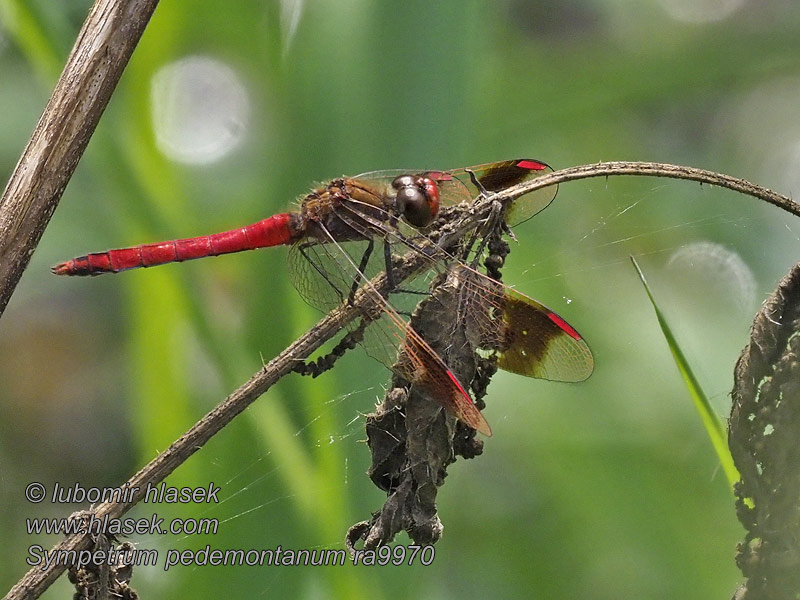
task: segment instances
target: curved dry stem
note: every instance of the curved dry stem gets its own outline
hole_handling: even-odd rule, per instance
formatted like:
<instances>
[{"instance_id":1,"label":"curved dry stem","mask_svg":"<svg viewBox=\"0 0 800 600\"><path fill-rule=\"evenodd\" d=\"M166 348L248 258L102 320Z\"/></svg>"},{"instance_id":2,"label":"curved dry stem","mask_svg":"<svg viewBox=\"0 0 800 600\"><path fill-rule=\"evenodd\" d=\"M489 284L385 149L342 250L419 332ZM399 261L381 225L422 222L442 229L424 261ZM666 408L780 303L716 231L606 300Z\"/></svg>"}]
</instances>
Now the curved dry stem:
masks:
<instances>
[{"instance_id":1,"label":"curved dry stem","mask_svg":"<svg viewBox=\"0 0 800 600\"><path fill-rule=\"evenodd\" d=\"M514 199L538 189L565 182L596 177L618 176L622 175L633 176L662 177L693 181L730 189L762 200L796 216L800 216L800 205L788 197L742 179L711 171L685 166L662 163L627 161L611 161L573 167L556 171L499 192L494 198L499 199Z\"/></svg>"}]
</instances>

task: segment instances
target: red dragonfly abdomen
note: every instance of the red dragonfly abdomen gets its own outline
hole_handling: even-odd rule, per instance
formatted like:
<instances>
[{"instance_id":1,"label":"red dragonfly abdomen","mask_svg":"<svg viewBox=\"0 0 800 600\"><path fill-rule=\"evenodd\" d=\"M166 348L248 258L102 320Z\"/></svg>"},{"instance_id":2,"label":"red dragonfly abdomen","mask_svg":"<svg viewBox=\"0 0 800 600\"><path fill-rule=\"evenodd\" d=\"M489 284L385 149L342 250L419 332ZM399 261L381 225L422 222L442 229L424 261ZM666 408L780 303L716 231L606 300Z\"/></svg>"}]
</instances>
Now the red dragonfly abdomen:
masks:
<instances>
[{"instance_id":1,"label":"red dragonfly abdomen","mask_svg":"<svg viewBox=\"0 0 800 600\"><path fill-rule=\"evenodd\" d=\"M60 275L87 276L176 262L266 247L288 244L302 236L302 229L297 213L281 213L248 226L205 236L163 242L90 254L61 263L52 268L53 273Z\"/></svg>"}]
</instances>

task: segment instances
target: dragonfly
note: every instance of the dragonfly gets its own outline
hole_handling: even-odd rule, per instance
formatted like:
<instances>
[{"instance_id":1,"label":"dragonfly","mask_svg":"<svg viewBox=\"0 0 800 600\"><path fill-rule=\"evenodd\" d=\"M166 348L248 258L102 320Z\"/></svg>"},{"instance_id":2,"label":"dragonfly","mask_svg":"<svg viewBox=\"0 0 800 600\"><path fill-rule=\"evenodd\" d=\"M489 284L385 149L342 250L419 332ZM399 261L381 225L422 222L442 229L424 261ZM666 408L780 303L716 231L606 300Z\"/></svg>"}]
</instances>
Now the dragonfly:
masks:
<instances>
[{"instance_id":1,"label":"dragonfly","mask_svg":"<svg viewBox=\"0 0 800 600\"><path fill-rule=\"evenodd\" d=\"M307 302L324 311L352 299L362 285L380 308L380 318L369 324L372 341L366 344L368 352L413 385L419 386L456 418L488 437L492 430L461 382L389 299L403 292L392 280L393 248L401 247L410 252L421 252L414 236L424 236L446 206L473 202L476 197L489 195L553 171L546 163L532 159L516 159L451 170L405 171L376 171L352 177L338 177L304 195L296 211L279 213L252 224L219 233L92 253L52 266L53 274L71 276L92 276L268 247L289 245L289 273L295 287ZM454 262L466 299L465 303L476 329L498 357L499 368L531 377L574 382L585 380L593 371L593 355L581 335L554 311L519 292L483 275L443 250L423 253L430 268L441 272ZM505 210L504 224L511 227L532 217L553 202L557 186L541 188L514 200ZM389 293L383 294L373 287L369 277L384 267Z\"/></svg>"}]
</instances>

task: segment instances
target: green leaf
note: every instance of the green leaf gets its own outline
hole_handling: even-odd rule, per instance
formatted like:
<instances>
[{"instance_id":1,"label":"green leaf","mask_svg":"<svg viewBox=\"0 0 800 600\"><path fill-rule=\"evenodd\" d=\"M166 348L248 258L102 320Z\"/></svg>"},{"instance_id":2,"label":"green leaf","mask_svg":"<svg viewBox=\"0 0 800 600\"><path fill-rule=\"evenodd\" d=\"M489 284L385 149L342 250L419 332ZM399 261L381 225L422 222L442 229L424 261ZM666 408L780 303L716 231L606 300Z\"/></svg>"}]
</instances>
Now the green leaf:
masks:
<instances>
[{"instance_id":1,"label":"green leaf","mask_svg":"<svg viewBox=\"0 0 800 600\"><path fill-rule=\"evenodd\" d=\"M684 380L712 444L731 487L741 478L735 466L727 444L727 438L723 422L714 411L706 395L702 389L685 356L672 333L666 320L658 307L641 269L633 256L629 256L652 304L658 321L680 373Z\"/></svg>"}]
</instances>

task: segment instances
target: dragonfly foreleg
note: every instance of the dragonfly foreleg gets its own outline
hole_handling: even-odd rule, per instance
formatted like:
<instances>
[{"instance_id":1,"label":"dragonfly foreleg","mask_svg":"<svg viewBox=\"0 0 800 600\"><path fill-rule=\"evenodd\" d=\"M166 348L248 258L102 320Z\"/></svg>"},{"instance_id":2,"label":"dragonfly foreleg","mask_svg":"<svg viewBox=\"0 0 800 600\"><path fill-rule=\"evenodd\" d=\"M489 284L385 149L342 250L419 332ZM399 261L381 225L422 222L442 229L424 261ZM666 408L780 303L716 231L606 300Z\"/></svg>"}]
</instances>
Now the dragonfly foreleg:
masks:
<instances>
[{"instance_id":1,"label":"dragonfly foreleg","mask_svg":"<svg viewBox=\"0 0 800 600\"><path fill-rule=\"evenodd\" d=\"M304 258L314 269L331 287L340 297L340 302L344 300L342 292L339 288L330 278L323 268L321 268L317 261L312 258L307 252L308 249L317 245L317 242L304 242L297 245L298 250Z\"/></svg>"},{"instance_id":2,"label":"dragonfly foreleg","mask_svg":"<svg viewBox=\"0 0 800 600\"><path fill-rule=\"evenodd\" d=\"M429 296L430 292L427 290L417 290L400 288L394 278L393 273L393 264L394 260L391 253L391 246L387 239L384 243L384 253L385 269L387 284L387 293L402 293Z\"/></svg>"},{"instance_id":3,"label":"dragonfly foreleg","mask_svg":"<svg viewBox=\"0 0 800 600\"><path fill-rule=\"evenodd\" d=\"M391 252L391 246L388 240L384 240L384 253L385 269L387 284L387 289L390 291L394 291L396 287L396 283L393 274L393 260Z\"/></svg>"},{"instance_id":4,"label":"dragonfly foreleg","mask_svg":"<svg viewBox=\"0 0 800 600\"><path fill-rule=\"evenodd\" d=\"M503 220L501 224L502 229L504 234L508 235L513 241L518 242L518 241L513 231L505 220Z\"/></svg>"},{"instance_id":5,"label":"dragonfly foreleg","mask_svg":"<svg viewBox=\"0 0 800 600\"><path fill-rule=\"evenodd\" d=\"M358 268L358 277L354 279L348 299L349 304L353 303L355 296L361 282L360 279L366 279L364 273L374 248L374 238L368 238L368 244L361 258Z\"/></svg>"},{"instance_id":6,"label":"dragonfly foreleg","mask_svg":"<svg viewBox=\"0 0 800 600\"><path fill-rule=\"evenodd\" d=\"M470 179L474 186L478 189L480 196L484 199L488 198L489 194L482 182L479 180L472 169L466 168L465 171L469 175Z\"/></svg>"}]
</instances>

